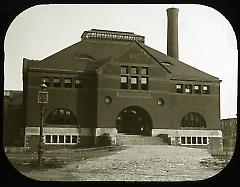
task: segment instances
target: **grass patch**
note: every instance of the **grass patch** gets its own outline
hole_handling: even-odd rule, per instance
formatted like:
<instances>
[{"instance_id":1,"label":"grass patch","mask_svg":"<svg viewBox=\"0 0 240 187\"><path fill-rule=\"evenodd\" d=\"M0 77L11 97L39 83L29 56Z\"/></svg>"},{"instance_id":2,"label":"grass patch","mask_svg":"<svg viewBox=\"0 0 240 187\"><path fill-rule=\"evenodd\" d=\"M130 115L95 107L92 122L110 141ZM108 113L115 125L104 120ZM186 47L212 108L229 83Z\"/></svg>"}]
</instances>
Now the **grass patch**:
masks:
<instances>
[{"instance_id":1,"label":"grass patch","mask_svg":"<svg viewBox=\"0 0 240 187\"><path fill-rule=\"evenodd\" d=\"M114 154L119 151L120 151L127 148L123 146L113 146L111 147L101 147L85 149L80 148L60 149L48 150L44 150L43 155L43 167L41 168L38 167L37 158L37 154L38 153L29 151L13 153L6 153L7 156L11 163L17 170L25 172L29 172L33 170L42 169L60 168L69 163L71 163L77 161L85 160L93 158L97 158L105 156L109 156Z\"/></svg>"}]
</instances>

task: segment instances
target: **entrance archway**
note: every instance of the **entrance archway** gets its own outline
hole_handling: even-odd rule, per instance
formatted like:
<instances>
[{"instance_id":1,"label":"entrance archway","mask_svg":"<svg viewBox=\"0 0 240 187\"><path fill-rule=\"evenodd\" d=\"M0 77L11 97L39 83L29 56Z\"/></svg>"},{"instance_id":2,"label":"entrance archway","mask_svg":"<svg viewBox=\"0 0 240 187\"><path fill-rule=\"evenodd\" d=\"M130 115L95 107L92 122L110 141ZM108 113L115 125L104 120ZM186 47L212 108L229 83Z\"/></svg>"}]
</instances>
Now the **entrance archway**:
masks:
<instances>
[{"instance_id":1,"label":"entrance archway","mask_svg":"<svg viewBox=\"0 0 240 187\"><path fill-rule=\"evenodd\" d=\"M118 133L124 133L134 135L138 135L151 136L152 134L152 120L150 116L147 111L142 108L135 106L130 106L132 107L128 107L121 111L117 117L116 122L116 127L118 131Z\"/></svg>"}]
</instances>

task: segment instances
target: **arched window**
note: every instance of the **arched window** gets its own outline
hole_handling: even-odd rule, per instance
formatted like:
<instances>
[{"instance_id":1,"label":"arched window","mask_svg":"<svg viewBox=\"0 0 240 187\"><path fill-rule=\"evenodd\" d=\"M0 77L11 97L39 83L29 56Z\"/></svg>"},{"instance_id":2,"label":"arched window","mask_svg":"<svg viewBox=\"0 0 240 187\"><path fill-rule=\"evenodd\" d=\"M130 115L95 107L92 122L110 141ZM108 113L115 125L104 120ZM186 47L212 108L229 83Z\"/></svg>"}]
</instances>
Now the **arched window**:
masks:
<instances>
[{"instance_id":1,"label":"arched window","mask_svg":"<svg viewBox=\"0 0 240 187\"><path fill-rule=\"evenodd\" d=\"M182 118L181 125L181 127L193 127L206 128L207 124L206 126L206 122L204 118L200 114L193 112L191 112L187 114Z\"/></svg>"},{"instance_id":2,"label":"arched window","mask_svg":"<svg viewBox=\"0 0 240 187\"><path fill-rule=\"evenodd\" d=\"M76 117L75 116L70 110L62 108L59 108L54 110L47 116L46 123L49 124L54 124L71 125L76 125L77 123Z\"/></svg>"}]
</instances>

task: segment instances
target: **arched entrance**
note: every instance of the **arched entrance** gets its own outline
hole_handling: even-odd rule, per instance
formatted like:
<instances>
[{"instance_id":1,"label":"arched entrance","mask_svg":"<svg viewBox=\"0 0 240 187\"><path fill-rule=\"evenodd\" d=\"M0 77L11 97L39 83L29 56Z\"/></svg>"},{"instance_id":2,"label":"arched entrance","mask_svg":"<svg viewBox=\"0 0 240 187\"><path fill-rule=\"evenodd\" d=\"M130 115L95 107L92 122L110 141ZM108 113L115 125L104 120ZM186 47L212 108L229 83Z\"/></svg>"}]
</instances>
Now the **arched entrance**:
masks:
<instances>
[{"instance_id":1,"label":"arched entrance","mask_svg":"<svg viewBox=\"0 0 240 187\"><path fill-rule=\"evenodd\" d=\"M121 111L117 117L116 122L116 127L118 131L118 133L124 133L134 135L140 135L151 136L152 134L152 121L150 116L147 111L142 108L135 106L130 106L132 107L128 107Z\"/></svg>"}]
</instances>

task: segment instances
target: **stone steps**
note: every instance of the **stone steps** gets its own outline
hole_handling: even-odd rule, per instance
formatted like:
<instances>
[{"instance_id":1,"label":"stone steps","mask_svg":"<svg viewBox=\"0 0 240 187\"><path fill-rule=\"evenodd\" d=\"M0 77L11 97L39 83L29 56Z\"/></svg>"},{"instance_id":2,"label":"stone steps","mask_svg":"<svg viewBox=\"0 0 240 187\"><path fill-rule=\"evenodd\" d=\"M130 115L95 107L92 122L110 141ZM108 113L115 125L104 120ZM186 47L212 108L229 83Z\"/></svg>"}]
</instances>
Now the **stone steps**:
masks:
<instances>
[{"instance_id":1,"label":"stone steps","mask_svg":"<svg viewBox=\"0 0 240 187\"><path fill-rule=\"evenodd\" d=\"M167 145L168 143L168 139L164 136L157 137L155 136L149 136L133 135L129 135L121 134L116 136L116 144L119 145Z\"/></svg>"}]
</instances>

